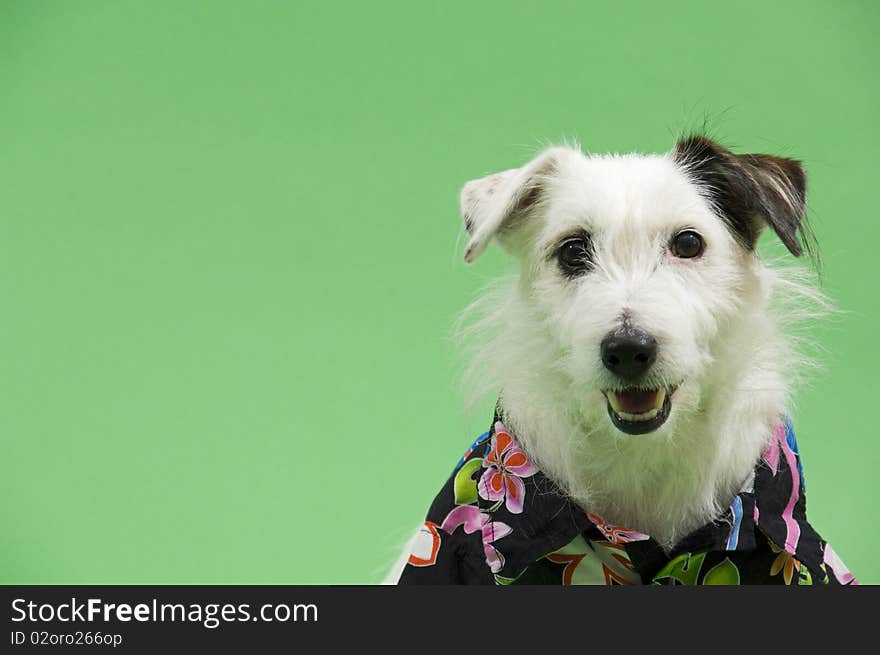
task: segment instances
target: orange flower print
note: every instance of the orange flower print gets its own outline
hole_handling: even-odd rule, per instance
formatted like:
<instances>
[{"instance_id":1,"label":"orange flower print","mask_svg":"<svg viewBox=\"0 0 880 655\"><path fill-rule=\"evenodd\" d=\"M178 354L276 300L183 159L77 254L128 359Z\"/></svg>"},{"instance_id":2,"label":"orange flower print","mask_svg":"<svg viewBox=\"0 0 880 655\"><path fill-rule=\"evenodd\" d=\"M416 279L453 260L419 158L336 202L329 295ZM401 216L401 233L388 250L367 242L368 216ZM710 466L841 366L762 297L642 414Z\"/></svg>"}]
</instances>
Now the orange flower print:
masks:
<instances>
[{"instance_id":1,"label":"orange flower print","mask_svg":"<svg viewBox=\"0 0 880 655\"><path fill-rule=\"evenodd\" d=\"M519 514L523 512L525 488L522 478L534 475L537 469L526 453L518 445L501 422L496 422L494 436L492 437L490 450L482 462L486 469L478 483L479 496L490 501L504 501L508 511L513 514Z\"/></svg>"},{"instance_id":2,"label":"orange flower print","mask_svg":"<svg viewBox=\"0 0 880 655\"><path fill-rule=\"evenodd\" d=\"M588 519L595 524L604 537L613 544L621 544L636 541L642 541L650 539L648 535L619 526L607 523L603 518L595 514L587 513Z\"/></svg>"},{"instance_id":3,"label":"orange flower print","mask_svg":"<svg viewBox=\"0 0 880 655\"><path fill-rule=\"evenodd\" d=\"M622 544L615 544L603 541L587 541L582 535L578 535L566 546L545 556L551 562L564 565L562 585L641 585L641 579Z\"/></svg>"},{"instance_id":4,"label":"orange flower print","mask_svg":"<svg viewBox=\"0 0 880 655\"><path fill-rule=\"evenodd\" d=\"M791 585L793 579L795 579L802 564L793 555L771 543L770 546L773 552L778 553L770 568L770 576L777 576L781 571L786 585Z\"/></svg>"}]
</instances>

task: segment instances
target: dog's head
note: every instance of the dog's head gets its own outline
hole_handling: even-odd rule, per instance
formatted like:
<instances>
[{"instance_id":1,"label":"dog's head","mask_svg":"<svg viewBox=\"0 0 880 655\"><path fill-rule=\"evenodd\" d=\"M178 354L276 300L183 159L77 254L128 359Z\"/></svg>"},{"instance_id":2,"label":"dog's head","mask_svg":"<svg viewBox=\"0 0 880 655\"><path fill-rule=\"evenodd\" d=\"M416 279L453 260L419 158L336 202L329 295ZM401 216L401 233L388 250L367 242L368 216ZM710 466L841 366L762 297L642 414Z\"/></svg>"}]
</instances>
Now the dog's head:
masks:
<instances>
[{"instance_id":1,"label":"dog's head","mask_svg":"<svg viewBox=\"0 0 880 655\"><path fill-rule=\"evenodd\" d=\"M803 250L799 237L805 206L806 177L799 161L760 154L737 155L704 137L681 139L667 155L586 156L572 147L550 147L526 165L466 183L461 195L462 215L470 237L464 259L474 261L494 238L521 261L519 294L528 311L512 320L527 320L554 352L551 363L566 392L586 417L629 435L669 431L680 415L699 410L699 399L712 378L719 338L754 301L755 244L761 231L769 225L793 255L800 256Z\"/></svg>"}]
</instances>

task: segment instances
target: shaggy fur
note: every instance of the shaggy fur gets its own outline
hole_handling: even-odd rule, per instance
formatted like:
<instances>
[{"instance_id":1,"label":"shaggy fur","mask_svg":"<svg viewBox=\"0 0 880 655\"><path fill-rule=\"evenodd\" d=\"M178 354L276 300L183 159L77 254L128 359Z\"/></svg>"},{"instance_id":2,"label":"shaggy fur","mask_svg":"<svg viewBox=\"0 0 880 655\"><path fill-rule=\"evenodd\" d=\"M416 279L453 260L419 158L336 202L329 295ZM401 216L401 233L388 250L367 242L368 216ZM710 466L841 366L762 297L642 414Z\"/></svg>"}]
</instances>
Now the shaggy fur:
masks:
<instances>
[{"instance_id":1,"label":"shaggy fur","mask_svg":"<svg viewBox=\"0 0 880 655\"><path fill-rule=\"evenodd\" d=\"M467 183L461 194L462 213L470 238L464 258L473 262L494 239L518 260L518 275L495 286L466 311L461 335L471 354L469 376L475 398L487 393L499 394L507 425L542 470L578 503L611 522L652 535L664 547L721 514L746 481L770 438L772 425L787 411L793 379L803 360L787 327L808 306L823 310L823 296L798 272L769 266L753 251L759 231L768 224L795 256L803 251L798 235L804 232L805 175L798 161L763 155L736 155L703 137L681 139L670 153L662 155L585 156L575 147L550 147L524 166ZM637 386L675 389L667 422L649 434L631 435L618 430L609 417L604 392L630 386L605 367L599 353L603 337L623 326L634 326L657 338L657 359ZM590 235L590 269L577 276L565 275L556 257L560 244L572 235ZM706 242L702 256L692 259L676 258L669 241L682 230L695 230ZM401 563L388 577L396 581Z\"/></svg>"}]
</instances>

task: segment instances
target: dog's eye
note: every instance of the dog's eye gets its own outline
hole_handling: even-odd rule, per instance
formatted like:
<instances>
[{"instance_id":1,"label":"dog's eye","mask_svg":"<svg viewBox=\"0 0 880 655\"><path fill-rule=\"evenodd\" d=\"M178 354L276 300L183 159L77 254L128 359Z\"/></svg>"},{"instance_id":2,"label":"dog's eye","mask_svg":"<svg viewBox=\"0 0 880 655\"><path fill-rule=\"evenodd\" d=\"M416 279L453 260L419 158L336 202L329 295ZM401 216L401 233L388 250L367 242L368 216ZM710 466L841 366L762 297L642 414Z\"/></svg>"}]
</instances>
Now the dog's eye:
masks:
<instances>
[{"instance_id":1,"label":"dog's eye","mask_svg":"<svg viewBox=\"0 0 880 655\"><path fill-rule=\"evenodd\" d=\"M577 275L590 269L592 265L591 259L592 255L592 245L590 239L585 236L568 239L558 249L557 257L560 266L564 272L570 275Z\"/></svg>"},{"instance_id":2,"label":"dog's eye","mask_svg":"<svg viewBox=\"0 0 880 655\"><path fill-rule=\"evenodd\" d=\"M701 236L693 230L685 230L674 236L671 243L671 250L674 256L685 259L695 258L701 255L704 249L704 242Z\"/></svg>"}]
</instances>

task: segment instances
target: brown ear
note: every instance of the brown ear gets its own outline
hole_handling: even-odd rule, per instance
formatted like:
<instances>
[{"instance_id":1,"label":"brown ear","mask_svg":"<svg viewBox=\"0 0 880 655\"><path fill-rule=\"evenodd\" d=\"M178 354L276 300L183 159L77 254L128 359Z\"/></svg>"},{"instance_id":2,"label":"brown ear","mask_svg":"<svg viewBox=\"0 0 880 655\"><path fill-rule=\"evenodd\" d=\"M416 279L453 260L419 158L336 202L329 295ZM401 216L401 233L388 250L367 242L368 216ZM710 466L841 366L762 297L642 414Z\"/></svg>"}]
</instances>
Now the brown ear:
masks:
<instances>
[{"instance_id":1,"label":"brown ear","mask_svg":"<svg viewBox=\"0 0 880 655\"><path fill-rule=\"evenodd\" d=\"M805 219L806 176L800 161L763 154L747 154L737 155L711 140L701 136L692 136L677 141L673 153L673 159L682 165L703 189L732 231L747 248L754 249L758 236L765 225L769 225L793 255L801 256L804 251L801 238L809 250L809 242L804 235L809 234Z\"/></svg>"},{"instance_id":2,"label":"brown ear","mask_svg":"<svg viewBox=\"0 0 880 655\"><path fill-rule=\"evenodd\" d=\"M521 218L525 218L540 201L548 178L557 172L560 159L575 152L567 148L553 147L544 151L524 166L494 174L466 183L461 191L460 204L465 227L470 236L464 257L468 263L477 259L492 239L513 228Z\"/></svg>"}]
</instances>

